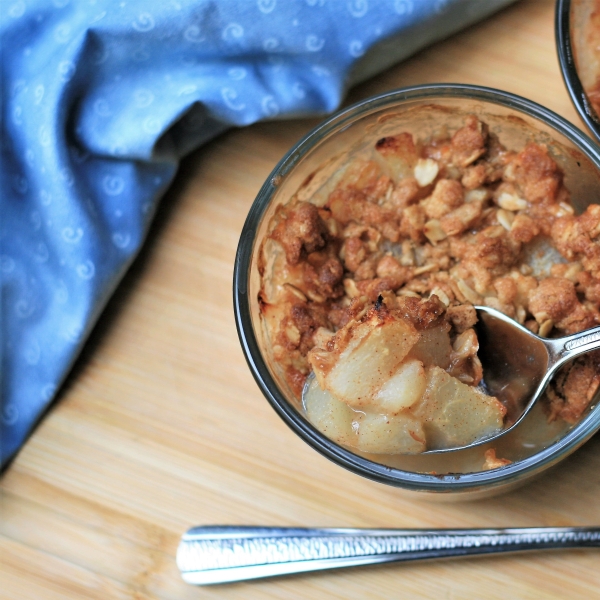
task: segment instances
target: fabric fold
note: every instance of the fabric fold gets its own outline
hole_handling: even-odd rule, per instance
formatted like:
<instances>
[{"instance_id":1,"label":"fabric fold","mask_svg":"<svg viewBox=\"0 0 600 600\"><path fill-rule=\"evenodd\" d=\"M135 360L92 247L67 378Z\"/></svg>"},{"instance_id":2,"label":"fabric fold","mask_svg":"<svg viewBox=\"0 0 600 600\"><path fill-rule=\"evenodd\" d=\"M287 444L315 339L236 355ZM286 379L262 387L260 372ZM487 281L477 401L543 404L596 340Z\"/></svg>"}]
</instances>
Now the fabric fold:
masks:
<instances>
[{"instance_id":1,"label":"fabric fold","mask_svg":"<svg viewBox=\"0 0 600 600\"><path fill-rule=\"evenodd\" d=\"M161 2L142 0L8 0L0 6L2 101L2 141L0 159L0 267L2 308L0 438L0 462L7 465L56 394L106 302L141 247L157 203L175 175L180 158L227 129L265 120L326 114L337 108L349 86L509 4L514 0L272 0L173 0Z\"/></svg>"}]
</instances>

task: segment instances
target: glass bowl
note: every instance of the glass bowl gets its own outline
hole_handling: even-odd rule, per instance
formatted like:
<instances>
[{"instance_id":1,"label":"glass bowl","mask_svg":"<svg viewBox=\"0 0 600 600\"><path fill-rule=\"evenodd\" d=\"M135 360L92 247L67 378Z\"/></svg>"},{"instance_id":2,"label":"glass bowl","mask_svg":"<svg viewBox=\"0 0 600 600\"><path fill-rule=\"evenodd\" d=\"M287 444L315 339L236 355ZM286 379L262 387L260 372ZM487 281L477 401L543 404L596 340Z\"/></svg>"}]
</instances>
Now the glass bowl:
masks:
<instances>
[{"instance_id":1,"label":"glass bowl","mask_svg":"<svg viewBox=\"0 0 600 600\"><path fill-rule=\"evenodd\" d=\"M556 114L530 101L505 92L476 86L443 84L405 88L368 99L337 113L319 125L286 154L265 182L250 210L240 238L234 269L234 309L239 338L249 366L262 392L282 419L309 445L342 467L373 480L413 491L456 498L485 496L510 489L562 460L592 436L600 427L600 410L590 410L574 425L555 423L549 425L540 409L530 414L518 428L494 444L499 456L510 459L512 463L494 470L481 471L487 446L447 454L429 455L368 455L337 444L318 431L304 416L299 398L291 391L271 354L271 346L261 317L258 296L261 284L258 263L260 242L265 236L276 207L299 193L309 196L348 158L387 135L407 131L422 138L432 134L445 125L452 129L459 128L467 114L475 114L487 123L508 149L519 150L529 141L546 144L550 153L563 170L576 212L581 212L600 190L600 148L578 129Z\"/></svg>"},{"instance_id":2,"label":"glass bowl","mask_svg":"<svg viewBox=\"0 0 600 600\"><path fill-rule=\"evenodd\" d=\"M593 87L600 76L600 52L595 49L598 44L591 42L589 28L592 22L590 17L595 5L600 6L595 0L558 0L556 6L556 17L555 21L556 44L562 75L574 106L594 137L600 141L600 117L586 93ZM600 31L596 38L600 40Z\"/></svg>"}]
</instances>

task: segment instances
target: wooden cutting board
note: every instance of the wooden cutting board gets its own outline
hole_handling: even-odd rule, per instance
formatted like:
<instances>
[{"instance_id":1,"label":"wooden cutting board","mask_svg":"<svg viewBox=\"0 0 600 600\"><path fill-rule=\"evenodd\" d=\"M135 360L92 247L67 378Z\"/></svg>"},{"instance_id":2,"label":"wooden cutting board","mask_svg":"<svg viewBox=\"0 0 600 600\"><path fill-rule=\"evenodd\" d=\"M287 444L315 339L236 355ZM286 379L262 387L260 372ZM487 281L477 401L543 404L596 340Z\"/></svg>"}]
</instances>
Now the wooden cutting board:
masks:
<instances>
[{"instance_id":1,"label":"wooden cutting board","mask_svg":"<svg viewBox=\"0 0 600 600\"><path fill-rule=\"evenodd\" d=\"M488 527L600 525L600 440L598 436L550 473L508 495L476 502L434 503L352 475L316 453L287 428L263 398L249 372L239 346L233 318L231 286L234 255L245 216L262 183L281 156L315 124L315 120L261 124L225 134L185 160L174 185L164 199L146 247L117 292L59 398L1 480L0 553L0 599L37 599L336 598L600 598L600 556L597 551L573 551L358 569L201 589L183 584L174 561L180 533L195 524L248 524L349 527ZM553 0L524 0L352 90L348 103L400 86L432 82L462 82L501 88L535 100L581 126L561 79L554 43Z\"/></svg>"}]
</instances>

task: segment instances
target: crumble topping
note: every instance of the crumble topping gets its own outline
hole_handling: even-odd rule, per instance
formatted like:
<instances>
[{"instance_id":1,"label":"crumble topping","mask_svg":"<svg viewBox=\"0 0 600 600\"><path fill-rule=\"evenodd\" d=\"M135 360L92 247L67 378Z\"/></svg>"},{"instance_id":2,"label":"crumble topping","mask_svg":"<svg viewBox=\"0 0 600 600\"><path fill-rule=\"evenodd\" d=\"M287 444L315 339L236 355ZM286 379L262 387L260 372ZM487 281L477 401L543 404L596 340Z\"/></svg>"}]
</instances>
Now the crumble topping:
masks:
<instances>
[{"instance_id":1,"label":"crumble topping","mask_svg":"<svg viewBox=\"0 0 600 600\"><path fill-rule=\"evenodd\" d=\"M600 206L591 204L582 215L575 216L560 169L543 144L528 143L519 153L505 149L485 123L472 114L452 135L422 141L405 132L379 139L370 155L351 160L322 205L296 199L278 207L261 249L263 284L259 299L272 343L273 356L285 372L286 380L299 399L311 366L308 356L312 348L326 348L339 330L360 322L379 300L390 311L400 311L421 331L441 319L446 325L454 358L443 369L461 382L475 387L481 379L481 366L476 356L477 340L473 328L477 319L473 305L485 305L498 309L541 336L561 336L600 324ZM576 422L599 387L600 352L584 355L563 369L547 390L545 402L549 418Z\"/></svg>"}]
</instances>

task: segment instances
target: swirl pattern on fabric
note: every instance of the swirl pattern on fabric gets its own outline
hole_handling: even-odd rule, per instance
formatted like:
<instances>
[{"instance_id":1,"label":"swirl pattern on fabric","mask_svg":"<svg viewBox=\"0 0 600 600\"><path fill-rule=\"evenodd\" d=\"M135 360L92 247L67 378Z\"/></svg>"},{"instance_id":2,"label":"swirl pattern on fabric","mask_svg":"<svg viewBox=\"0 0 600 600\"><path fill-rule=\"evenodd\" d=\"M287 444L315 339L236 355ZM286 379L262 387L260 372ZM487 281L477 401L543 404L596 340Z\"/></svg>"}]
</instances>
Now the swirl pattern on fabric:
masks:
<instances>
[{"instance_id":1,"label":"swirl pattern on fabric","mask_svg":"<svg viewBox=\"0 0 600 600\"><path fill-rule=\"evenodd\" d=\"M52 0L8 0L0 5L1 74L3 83L0 170L0 267L2 308L0 438L0 462L6 466L55 395L111 293L140 248L157 202L174 176L179 158L229 127L246 125L263 119L286 118L329 113L338 107L348 86L499 9L514 0L291 0Z\"/></svg>"}]
</instances>

